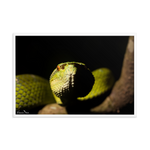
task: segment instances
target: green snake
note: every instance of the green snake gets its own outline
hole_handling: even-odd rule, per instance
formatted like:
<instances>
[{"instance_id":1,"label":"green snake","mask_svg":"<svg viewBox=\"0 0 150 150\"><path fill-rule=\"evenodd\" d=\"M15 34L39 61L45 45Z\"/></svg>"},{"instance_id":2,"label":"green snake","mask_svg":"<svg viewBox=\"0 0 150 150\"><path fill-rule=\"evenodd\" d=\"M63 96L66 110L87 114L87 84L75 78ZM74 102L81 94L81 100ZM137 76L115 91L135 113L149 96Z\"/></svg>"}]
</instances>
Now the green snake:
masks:
<instances>
[{"instance_id":1,"label":"green snake","mask_svg":"<svg viewBox=\"0 0 150 150\"><path fill-rule=\"evenodd\" d=\"M62 63L58 64L56 68L52 73L49 81L43 78L36 75L28 74L17 75L16 78L16 111L29 110L35 108L39 106L44 106L44 105L57 102L58 104L66 107L71 106L73 106L76 102L83 101L88 101L93 99L94 98L102 95L108 91L113 87L114 83L114 77L112 73L109 69L105 68L101 68L97 69L92 72L86 66L84 63L76 62L64 62L66 63Z\"/></svg>"}]
</instances>

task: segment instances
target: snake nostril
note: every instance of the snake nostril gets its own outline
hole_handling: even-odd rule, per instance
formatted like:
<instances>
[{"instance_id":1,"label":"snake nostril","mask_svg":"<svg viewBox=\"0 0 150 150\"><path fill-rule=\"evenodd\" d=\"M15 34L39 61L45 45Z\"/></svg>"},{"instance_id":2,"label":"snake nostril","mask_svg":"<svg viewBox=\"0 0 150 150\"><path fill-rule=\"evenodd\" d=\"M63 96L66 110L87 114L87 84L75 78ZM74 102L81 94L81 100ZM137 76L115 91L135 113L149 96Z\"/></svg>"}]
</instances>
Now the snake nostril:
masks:
<instances>
[{"instance_id":1,"label":"snake nostril","mask_svg":"<svg viewBox=\"0 0 150 150\"><path fill-rule=\"evenodd\" d=\"M64 69L66 65L66 64L63 64L59 66L61 67L59 68Z\"/></svg>"}]
</instances>

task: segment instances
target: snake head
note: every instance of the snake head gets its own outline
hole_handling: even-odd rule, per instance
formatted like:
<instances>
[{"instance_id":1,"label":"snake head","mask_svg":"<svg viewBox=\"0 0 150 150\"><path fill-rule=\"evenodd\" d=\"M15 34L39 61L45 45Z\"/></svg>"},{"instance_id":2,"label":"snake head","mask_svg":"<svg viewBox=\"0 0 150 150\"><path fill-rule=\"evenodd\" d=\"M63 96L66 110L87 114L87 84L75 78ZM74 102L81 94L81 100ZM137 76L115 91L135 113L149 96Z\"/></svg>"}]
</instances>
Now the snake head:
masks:
<instances>
[{"instance_id":1,"label":"snake head","mask_svg":"<svg viewBox=\"0 0 150 150\"><path fill-rule=\"evenodd\" d=\"M73 100L77 99L77 97L82 97L87 95L91 90L93 86L94 82L94 78L91 72L86 66L85 64L77 62L66 62L64 63L58 64L56 68L52 73L50 77L50 85L53 92L55 96L61 99L63 105L66 106L70 104Z\"/></svg>"}]
</instances>

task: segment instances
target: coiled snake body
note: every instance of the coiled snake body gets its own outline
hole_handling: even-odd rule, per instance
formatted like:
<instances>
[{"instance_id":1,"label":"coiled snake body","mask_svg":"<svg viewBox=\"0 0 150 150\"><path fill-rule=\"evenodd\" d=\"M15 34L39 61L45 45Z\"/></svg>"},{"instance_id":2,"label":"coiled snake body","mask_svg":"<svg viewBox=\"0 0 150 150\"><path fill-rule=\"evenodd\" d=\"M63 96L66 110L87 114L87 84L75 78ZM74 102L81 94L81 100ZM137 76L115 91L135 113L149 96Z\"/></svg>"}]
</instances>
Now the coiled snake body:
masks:
<instances>
[{"instance_id":1,"label":"coiled snake body","mask_svg":"<svg viewBox=\"0 0 150 150\"><path fill-rule=\"evenodd\" d=\"M16 76L16 111L21 110L29 110L38 106L57 102L59 104L64 106L68 106L73 105L75 101L87 101L94 98L99 96L105 93L111 89L114 83L114 78L112 73L109 69L105 68L101 68L97 69L91 73L89 69L87 68L85 64L77 62L66 62L58 65L51 75L50 77L50 81L47 80L40 77L36 75L27 74L19 75Z\"/></svg>"}]
</instances>

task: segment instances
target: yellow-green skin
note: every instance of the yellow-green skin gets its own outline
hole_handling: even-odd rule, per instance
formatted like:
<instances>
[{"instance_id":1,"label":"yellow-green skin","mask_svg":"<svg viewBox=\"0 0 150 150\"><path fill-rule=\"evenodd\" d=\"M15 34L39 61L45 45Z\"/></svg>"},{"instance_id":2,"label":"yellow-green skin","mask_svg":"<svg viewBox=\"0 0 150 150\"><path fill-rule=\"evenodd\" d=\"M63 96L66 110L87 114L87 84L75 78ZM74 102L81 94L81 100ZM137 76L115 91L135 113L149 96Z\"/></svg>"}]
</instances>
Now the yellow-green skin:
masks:
<instances>
[{"instance_id":1,"label":"yellow-green skin","mask_svg":"<svg viewBox=\"0 0 150 150\"><path fill-rule=\"evenodd\" d=\"M101 68L94 70L92 73L95 79L95 82L93 86L91 92L90 90L89 94L84 97L79 97L76 99L82 101L91 99L95 97L97 97L103 94L108 91L113 87L115 80L113 75L111 71L107 68ZM58 97L53 93L53 95L55 99L58 104L62 104L62 102L60 98Z\"/></svg>"},{"instance_id":2,"label":"yellow-green skin","mask_svg":"<svg viewBox=\"0 0 150 150\"><path fill-rule=\"evenodd\" d=\"M34 75L26 74L22 74L24 75L17 75L16 78L16 110L22 110L28 108L28 109L36 107L42 105L50 104L51 103L55 103L55 99L58 104L62 104L62 101L54 94L53 93L50 87L49 81L38 76ZM115 81L112 73L109 69L105 68L101 68L92 72L93 75L95 79L95 82L91 91L87 96L83 97L79 97L76 99L82 101L85 100L92 99L93 97L97 97L111 89Z\"/></svg>"},{"instance_id":3,"label":"yellow-green skin","mask_svg":"<svg viewBox=\"0 0 150 150\"><path fill-rule=\"evenodd\" d=\"M79 97L78 100L86 100L91 99L95 97L99 96L104 93L111 89L114 84L115 79L114 78L113 74L112 73L109 69L105 68L99 68L101 69L97 69L92 72L93 75L95 79L95 82L92 89L89 93L89 94L84 97Z\"/></svg>"},{"instance_id":4,"label":"yellow-green skin","mask_svg":"<svg viewBox=\"0 0 150 150\"><path fill-rule=\"evenodd\" d=\"M28 74L25 74L21 75L17 75L16 78L16 110L32 109L33 108L41 105L45 105L49 103L54 103L55 101L54 97L53 97L52 93L48 80L47 80L36 75Z\"/></svg>"}]
</instances>

